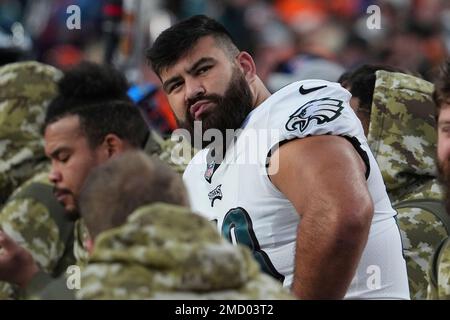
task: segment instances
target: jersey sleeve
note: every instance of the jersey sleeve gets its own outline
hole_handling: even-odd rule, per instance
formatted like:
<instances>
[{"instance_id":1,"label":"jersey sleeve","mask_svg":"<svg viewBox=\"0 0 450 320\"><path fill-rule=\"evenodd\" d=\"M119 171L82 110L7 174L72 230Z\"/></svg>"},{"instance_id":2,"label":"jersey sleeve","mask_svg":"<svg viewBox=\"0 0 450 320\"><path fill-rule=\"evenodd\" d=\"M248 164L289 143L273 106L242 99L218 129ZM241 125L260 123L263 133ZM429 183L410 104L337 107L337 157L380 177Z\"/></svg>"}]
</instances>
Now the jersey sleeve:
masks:
<instances>
[{"instance_id":1,"label":"jersey sleeve","mask_svg":"<svg viewBox=\"0 0 450 320\"><path fill-rule=\"evenodd\" d=\"M363 130L360 122L351 108L349 103L351 96L349 92L336 83L319 80L310 80L293 83L280 93L280 103L275 105L271 113L275 115L274 120L279 123L277 125L281 130L281 140L291 140L295 138L302 138L317 135L336 135L350 137L357 137L363 135Z\"/></svg>"},{"instance_id":2,"label":"jersey sleeve","mask_svg":"<svg viewBox=\"0 0 450 320\"><path fill-rule=\"evenodd\" d=\"M290 140L322 135L332 135L344 137L351 143L366 165L366 179L370 174L370 167L369 150L362 125L350 105L351 94L339 84L322 80L307 80L293 83L274 94L267 117L268 126L278 133L270 136L271 142L268 149L260 156L266 159L266 168L270 157L279 147Z\"/></svg>"}]
</instances>

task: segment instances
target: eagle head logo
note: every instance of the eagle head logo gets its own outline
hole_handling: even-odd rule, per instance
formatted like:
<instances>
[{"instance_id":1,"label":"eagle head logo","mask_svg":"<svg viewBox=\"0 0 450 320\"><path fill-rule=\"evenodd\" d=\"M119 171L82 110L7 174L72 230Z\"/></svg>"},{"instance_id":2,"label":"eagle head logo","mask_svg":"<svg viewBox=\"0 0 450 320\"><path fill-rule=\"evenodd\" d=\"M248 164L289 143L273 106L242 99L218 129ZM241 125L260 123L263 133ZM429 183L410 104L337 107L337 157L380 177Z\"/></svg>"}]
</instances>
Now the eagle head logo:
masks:
<instances>
[{"instance_id":1,"label":"eagle head logo","mask_svg":"<svg viewBox=\"0 0 450 320\"><path fill-rule=\"evenodd\" d=\"M209 199L211 202L211 207L215 206L214 205L215 200L220 199L218 200L222 200L223 196L221 189L222 185L223 184L220 184L214 189L210 192L208 194Z\"/></svg>"},{"instance_id":2,"label":"eagle head logo","mask_svg":"<svg viewBox=\"0 0 450 320\"><path fill-rule=\"evenodd\" d=\"M288 121L285 126L288 131L294 131L298 129L303 133L307 128L313 119L319 125L328 122L330 122L339 117L343 108L343 101L341 100L329 98L324 98L320 99L312 100L306 103L298 109L290 116Z\"/></svg>"}]
</instances>

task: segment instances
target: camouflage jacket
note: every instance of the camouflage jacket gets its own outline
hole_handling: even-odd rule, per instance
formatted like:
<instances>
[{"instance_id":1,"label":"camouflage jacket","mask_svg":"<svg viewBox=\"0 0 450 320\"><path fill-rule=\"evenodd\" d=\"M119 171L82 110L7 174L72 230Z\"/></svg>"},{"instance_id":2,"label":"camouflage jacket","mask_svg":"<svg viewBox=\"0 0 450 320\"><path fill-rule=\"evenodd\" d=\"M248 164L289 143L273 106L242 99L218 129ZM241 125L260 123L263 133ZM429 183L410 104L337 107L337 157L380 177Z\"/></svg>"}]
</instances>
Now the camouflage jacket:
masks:
<instances>
[{"instance_id":1,"label":"camouflage jacket","mask_svg":"<svg viewBox=\"0 0 450 320\"><path fill-rule=\"evenodd\" d=\"M425 299L428 285L427 274L433 253L442 240L448 236L449 219L442 204L443 193L437 181L437 172L435 163L436 145L436 132L434 126L434 105L431 98L433 87L431 83L406 74L377 71L368 137L368 141L372 151L380 167L388 193L394 207L398 212L397 221L401 231L404 253L407 264L410 292L412 299Z\"/></svg>"},{"instance_id":2,"label":"camouflage jacket","mask_svg":"<svg viewBox=\"0 0 450 320\"><path fill-rule=\"evenodd\" d=\"M14 193L0 213L0 222L9 235L12 235L14 239L31 253L41 268L47 275L41 273L30 285L30 288L20 291L15 287L9 284L0 282L0 299L13 298L42 298L41 293L47 294L49 290L54 290L52 284L55 278L65 275L65 271L68 266L74 264L83 267L87 262L89 256L85 246L88 238L88 232L81 218L74 223L66 221L62 206L56 203L56 199L53 194L51 184L47 179L48 175L48 167L44 171L28 181ZM160 138L157 134L152 132L144 148L146 153L160 158L167 163L175 170L181 174L184 170L185 162L179 155L174 142ZM30 198L30 189L36 189L36 185L39 185L38 190L39 194L35 194ZM53 206L49 206L48 202L53 202Z\"/></svg>"},{"instance_id":3,"label":"camouflage jacket","mask_svg":"<svg viewBox=\"0 0 450 320\"><path fill-rule=\"evenodd\" d=\"M45 164L45 159L41 129L44 119L47 105L57 93L57 81L63 75L60 71L50 66L35 62L24 62L6 65L0 68L0 208L17 187L30 178L37 172L41 172Z\"/></svg>"},{"instance_id":4,"label":"camouflage jacket","mask_svg":"<svg viewBox=\"0 0 450 320\"><path fill-rule=\"evenodd\" d=\"M57 277L65 271L68 266L75 263L75 259L73 255L73 223L66 219L63 207L57 201L53 194L53 188L48 179L48 170L44 171L26 182L14 192L0 212L0 224L4 230L8 234L20 245L28 250L41 269L53 277ZM19 298L19 292L16 287L0 281L0 299L13 298Z\"/></svg>"},{"instance_id":5,"label":"camouflage jacket","mask_svg":"<svg viewBox=\"0 0 450 320\"><path fill-rule=\"evenodd\" d=\"M69 254L67 251L63 256L59 255L52 255L53 259L57 261L60 256L59 266L63 268L58 268L56 272L50 268L43 268L43 270L53 276L51 277L41 275L34 280L28 289L23 292L22 297L29 299L43 298L47 298L46 295L54 298L60 295L65 297L63 289L59 284L62 279L54 280L55 276L64 276L63 271L71 264L75 264L81 267L85 266L89 258L89 254L86 248L86 242L89 238L88 231L82 219L78 219L72 227L73 231L73 235L66 244L61 248L72 248ZM143 150L149 155L158 157L176 171L181 174L184 170L186 162L178 144L170 140L164 140L156 133L153 130ZM43 237L39 236L36 229L29 228L27 235L44 244L48 246L53 245L58 243L58 239L52 239L49 237ZM53 220L49 219L47 225L51 227ZM27 248L32 252L36 250L28 246ZM184 148L185 152L190 152L190 148ZM59 291L55 293L48 292L55 289ZM23 220L25 216L24 213L19 215ZM44 176L49 176L47 171ZM48 195L53 198L53 194Z\"/></svg>"},{"instance_id":6,"label":"camouflage jacket","mask_svg":"<svg viewBox=\"0 0 450 320\"><path fill-rule=\"evenodd\" d=\"M45 173L48 164L45 160L43 141L40 130L43 123L47 105L57 93L57 81L63 75L60 71L50 66L35 62L21 62L7 65L0 68L0 227L17 242L30 251L37 262L42 269L53 274L58 273L61 266L61 260L67 250L66 241L61 234L66 227L57 224L54 219L60 217L62 208L55 200ZM16 288L9 284L0 282L0 299L16 297L17 292Z\"/></svg>"},{"instance_id":7,"label":"camouflage jacket","mask_svg":"<svg viewBox=\"0 0 450 320\"><path fill-rule=\"evenodd\" d=\"M198 151L190 146L187 142L185 138L180 141L174 135L174 140L168 138L164 140L159 134L152 130L148 141L144 147L144 151L149 155L155 155L161 160L170 166L174 170L180 174L183 174L188 164L195 154Z\"/></svg>"},{"instance_id":8,"label":"camouflage jacket","mask_svg":"<svg viewBox=\"0 0 450 320\"><path fill-rule=\"evenodd\" d=\"M209 221L192 213L187 208L159 203L139 208L129 216L125 224L117 228L106 231L99 235L95 242L93 252L87 265L81 272L81 288L77 293L78 299L292 299L289 293L275 280L262 273L247 247L233 245L221 238Z\"/></svg>"},{"instance_id":9,"label":"camouflage jacket","mask_svg":"<svg viewBox=\"0 0 450 320\"><path fill-rule=\"evenodd\" d=\"M144 151L148 155L157 157L168 165L177 172L181 174L183 173L189 160L186 161L181 150L178 150L179 146L176 142L167 139L163 139L159 134L152 130L150 135L144 147ZM86 242L89 237L87 229L81 218L75 222L74 239L74 255L79 266L84 266L87 262L89 255L86 249ZM186 148L185 151L191 152L191 148Z\"/></svg>"},{"instance_id":10,"label":"camouflage jacket","mask_svg":"<svg viewBox=\"0 0 450 320\"><path fill-rule=\"evenodd\" d=\"M450 238L447 238L436 252L433 261L430 273L430 283L428 293L428 299L441 299L450 300Z\"/></svg>"},{"instance_id":11,"label":"camouflage jacket","mask_svg":"<svg viewBox=\"0 0 450 320\"><path fill-rule=\"evenodd\" d=\"M0 67L0 226L17 242L30 252L42 270L52 277L56 277L62 274L67 266L76 262L82 266L88 256L84 246L87 234L82 222L78 220L74 233L74 224L64 219L63 208L57 203L52 191L52 187L47 178L49 169L44 153L43 142L40 130L43 124L47 105L57 92L56 82L63 74L53 67L34 62L25 62ZM179 172L184 171L184 162L173 151L175 144L171 141L165 141L153 133L146 146L147 153L158 155ZM0 282L0 299L18 298L18 288L8 283Z\"/></svg>"}]
</instances>

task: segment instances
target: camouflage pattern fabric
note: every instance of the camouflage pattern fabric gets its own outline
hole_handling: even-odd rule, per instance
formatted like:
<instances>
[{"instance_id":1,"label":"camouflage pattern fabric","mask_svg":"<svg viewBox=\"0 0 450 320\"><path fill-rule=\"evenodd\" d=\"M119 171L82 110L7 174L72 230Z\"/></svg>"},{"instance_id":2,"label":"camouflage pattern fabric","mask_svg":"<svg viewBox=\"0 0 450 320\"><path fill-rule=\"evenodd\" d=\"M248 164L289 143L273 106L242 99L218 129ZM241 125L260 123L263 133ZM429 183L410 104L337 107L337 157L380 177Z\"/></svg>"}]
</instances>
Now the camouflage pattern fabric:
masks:
<instances>
[{"instance_id":1,"label":"camouflage pattern fabric","mask_svg":"<svg viewBox=\"0 0 450 320\"><path fill-rule=\"evenodd\" d=\"M42 139L40 130L43 123L47 105L56 94L57 90L56 82L62 77L62 73L53 67L35 62L24 62L6 65L0 68L0 200L0 207L17 187L30 178L37 172L42 171L44 165L43 160L45 158Z\"/></svg>"},{"instance_id":2,"label":"camouflage pattern fabric","mask_svg":"<svg viewBox=\"0 0 450 320\"><path fill-rule=\"evenodd\" d=\"M89 238L89 234L87 229L82 218L79 218L75 223L74 234L75 232L74 241L74 254L76 261L77 266L83 266L87 263L89 256L87 249L87 242Z\"/></svg>"},{"instance_id":3,"label":"camouflage pattern fabric","mask_svg":"<svg viewBox=\"0 0 450 320\"><path fill-rule=\"evenodd\" d=\"M183 174L186 167L195 154L197 150L193 148L187 143L186 139L179 141L168 139L163 139L159 134L152 130L149 138L144 150L148 155L155 155L161 160L170 166L174 170L180 174Z\"/></svg>"},{"instance_id":4,"label":"camouflage pattern fabric","mask_svg":"<svg viewBox=\"0 0 450 320\"><path fill-rule=\"evenodd\" d=\"M43 123L47 105L57 93L57 81L63 76L60 71L50 66L35 62L23 62L6 65L0 68L0 208L0 225L14 240L29 250L42 269L52 273L66 250L66 244L60 240L58 226L51 218L51 214L44 204L32 198L17 198L5 203L12 193L16 194L25 190L32 183L49 185L46 174L42 174L46 169L47 163L45 158L42 139L40 130ZM5 283L0 283L0 299L16 297L17 291L12 285ZM54 196L51 194L42 194L43 197Z\"/></svg>"},{"instance_id":5,"label":"camouflage pattern fabric","mask_svg":"<svg viewBox=\"0 0 450 320\"><path fill-rule=\"evenodd\" d=\"M82 219L76 220L73 230L74 237L64 243L60 239L40 236L40 234L52 234L56 229L50 229L56 225L50 218L46 226L49 230L43 233L38 234L37 228L30 228L34 223L29 223L26 237L34 239L34 242L39 242L41 246L50 246L58 244L64 252L63 256L59 255L61 251L54 255L48 255L48 257L53 259L52 264L58 263L58 257L60 257L58 270L54 270L50 267L44 267L48 264L41 264L43 270L55 277L59 275L66 270L67 266L74 264L83 267L88 262L89 254L86 248L86 242L89 238L87 229ZM172 151L176 146L175 142L163 139L155 133L153 131L145 147L145 151L150 155L156 156L167 163L174 169L181 174L185 168L185 162L184 158L172 157ZM11 298L17 298L18 289L6 283L0 283L0 299ZM38 182L50 184L47 179L49 170L44 170L46 171L26 183L26 186L34 182ZM23 221L28 221L29 219L25 213L11 210L11 214L17 215ZM24 297L28 299L40 297L40 293L32 290L31 295L26 291ZM38 252L39 250L26 245L24 246L31 252ZM41 195L44 197L53 197L53 193L48 193ZM37 206L42 205L34 200L26 200L35 202ZM8 213L4 220L11 220ZM73 246L73 250L69 253L67 249ZM11 228L10 233L14 233L14 228ZM21 203L18 199L14 203ZM18 192L23 189L21 187Z\"/></svg>"},{"instance_id":6,"label":"camouflage pattern fabric","mask_svg":"<svg viewBox=\"0 0 450 320\"><path fill-rule=\"evenodd\" d=\"M447 238L446 240L437 252L436 252L431 269L430 274L431 279L428 294L428 299L437 299L450 300L450 238Z\"/></svg>"},{"instance_id":7,"label":"camouflage pattern fabric","mask_svg":"<svg viewBox=\"0 0 450 320\"><path fill-rule=\"evenodd\" d=\"M175 148L179 148L176 142L164 139L153 130L152 130L148 140L144 148L145 153L150 156L156 156L167 164L178 173L182 174L189 160L185 161L185 159L182 152L178 152L178 149L174 151ZM75 230L74 253L78 266L84 266L88 260L89 254L86 248L86 242L89 238L88 231L82 219L79 219L75 224ZM182 150L189 150L191 153L191 147Z\"/></svg>"},{"instance_id":8,"label":"camouflage pattern fabric","mask_svg":"<svg viewBox=\"0 0 450 320\"><path fill-rule=\"evenodd\" d=\"M222 239L210 222L203 218L190 212L188 208L159 203L139 208L129 216L127 222L120 227L103 232L96 240L93 252L87 265L81 272L81 288L77 293L78 299L292 299L291 295L275 280L263 274L247 248L233 245Z\"/></svg>"},{"instance_id":9,"label":"camouflage pattern fabric","mask_svg":"<svg viewBox=\"0 0 450 320\"><path fill-rule=\"evenodd\" d=\"M401 233L408 274L411 299L425 299L427 294L428 279L427 274L433 254L438 245L448 236L444 220L449 218L443 212L433 212L418 205L401 208L401 204L407 202L433 201L440 204L444 195L437 181L437 171L435 163L436 147L436 133L434 125L434 106L431 96L433 89L433 85L426 81L406 74L377 71L368 138L369 145L379 165L391 200L398 213L397 220Z\"/></svg>"},{"instance_id":10,"label":"camouflage pattern fabric","mask_svg":"<svg viewBox=\"0 0 450 320\"><path fill-rule=\"evenodd\" d=\"M52 186L48 179L48 171L46 170L26 182L21 187L16 190L0 212L0 224L3 230L14 239L17 243L25 248L31 253L41 270L45 271L53 276L57 276L64 272L67 266L74 263L73 250L73 223L65 220L63 207L58 204L52 192ZM0 299L19 298L17 288L7 283L0 282ZM37 195L38 199L28 196L19 196L22 194L26 194L27 190L38 184L41 186ZM47 202L53 202L53 206L49 206ZM60 206L56 210L55 206Z\"/></svg>"},{"instance_id":11,"label":"camouflage pattern fabric","mask_svg":"<svg viewBox=\"0 0 450 320\"><path fill-rule=\"evenodd\" d=\"M44 204L48 199L55 200L51 189L51 185L47 178L49 169L44 153L43 140L40 131L44 121L47 105L57 93L57 81L62 77L62 73L53 67L35 62L22 62L8 65L0 68L0 207L0 225L15 241L30 251L42 270L53 276L57 276L64 272L66 267L76 261L78 265L85 265L88 255L85 246L87 231L82 221L78 221L70 238L61 239L61 224L54 220L60 213L53 212ZM147 153L158 155L174 169L182 173L185 167L184 162L170 156L175 145L170 141L165 141L153 132L146 146ZM41 200L28 197L10 198L6 204L5 202L11 194L26 193L32 184L40 184L45 187L39 196ZM10 284L0 282L0 299L18 298L18 288Z\"/></svg>"}]
</instances>

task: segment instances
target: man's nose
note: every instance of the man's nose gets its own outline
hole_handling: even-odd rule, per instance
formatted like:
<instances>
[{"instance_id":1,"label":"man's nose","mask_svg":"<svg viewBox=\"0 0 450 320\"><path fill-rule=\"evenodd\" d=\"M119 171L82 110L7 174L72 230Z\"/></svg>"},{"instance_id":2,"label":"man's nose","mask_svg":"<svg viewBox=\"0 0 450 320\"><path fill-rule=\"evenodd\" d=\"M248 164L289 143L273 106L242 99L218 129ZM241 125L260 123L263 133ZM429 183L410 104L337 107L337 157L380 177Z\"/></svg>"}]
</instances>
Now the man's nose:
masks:
<instances>
[{"instance_id":1,"label":"man's nose","mask_svg":"<svg viewBox=\"0 0 450 320\"><path fill-rule=\"evenodd\" d=\"M196 98L205 94L207 92L206 91L201 81L194 79L190 79L192 80L186 81L186 91L185 100L188 101Z\"/></svg>"},{"instance_id":2,"label":"man's nose","mask_svg":"<svg viewBox=\"0 0 450 320\"><path fill-rule=\"evenodd\" d=\"M52 167L48 176L48 180L49 179L51 183L55 184L60 181L61 181L61 177L62 177L61 173Z\"/></svg>"}]
</instances>

